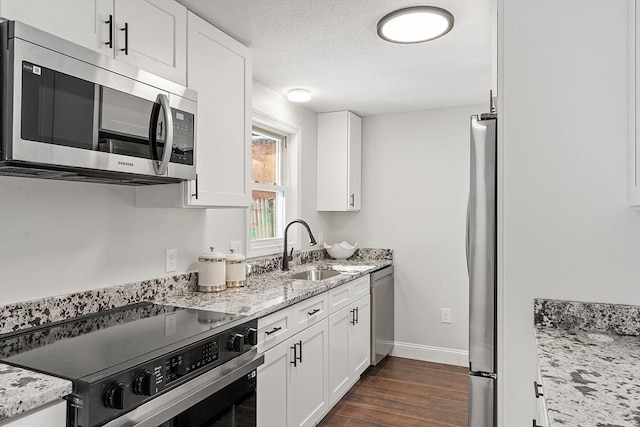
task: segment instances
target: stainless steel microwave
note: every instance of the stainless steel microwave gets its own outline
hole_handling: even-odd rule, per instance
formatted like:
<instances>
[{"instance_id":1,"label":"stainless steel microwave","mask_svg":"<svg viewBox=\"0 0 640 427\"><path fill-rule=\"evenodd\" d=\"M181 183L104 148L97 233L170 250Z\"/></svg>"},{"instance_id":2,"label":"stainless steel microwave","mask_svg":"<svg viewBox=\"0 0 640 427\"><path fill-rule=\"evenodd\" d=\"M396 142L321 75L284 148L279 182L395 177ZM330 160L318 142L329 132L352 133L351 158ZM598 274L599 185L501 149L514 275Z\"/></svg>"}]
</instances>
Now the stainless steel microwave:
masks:
<instances>
[{"instance_id":1,"label":"stainless steel microwave","mask_svg":"<svg viewBox=\"0 0 640 427\"><path fill-rule=\"evenodd\" d=\"M0 174L5 175L135 185L167 183L195 179L196 146L195 133L197 98L196 92L172 82L16 21L4 21L0 23L1 95L2 114L0 118L2 141L0 148Z\"/></svg>"}]
</instances>

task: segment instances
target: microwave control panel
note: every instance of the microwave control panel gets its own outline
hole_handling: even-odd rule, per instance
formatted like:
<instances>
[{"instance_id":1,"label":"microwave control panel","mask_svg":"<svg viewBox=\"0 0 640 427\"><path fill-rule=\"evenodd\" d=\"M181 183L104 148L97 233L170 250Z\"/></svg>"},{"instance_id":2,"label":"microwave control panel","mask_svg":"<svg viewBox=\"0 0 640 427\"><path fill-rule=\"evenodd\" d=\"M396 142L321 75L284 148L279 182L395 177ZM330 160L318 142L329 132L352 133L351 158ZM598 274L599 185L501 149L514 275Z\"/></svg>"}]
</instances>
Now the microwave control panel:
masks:
<instances>
[{"instance_id":1,"label":"microwave control panel","mask_svg":"<svg viewBox=\"0 0 640 427\"><path fill-rule=\"evenodd\" d=\"M170 161L174 163L193 165L194 147L194 115L177 109L172 109L173 121L173 140L174 138L172 153Z\"/></svg>"}]
</instances>

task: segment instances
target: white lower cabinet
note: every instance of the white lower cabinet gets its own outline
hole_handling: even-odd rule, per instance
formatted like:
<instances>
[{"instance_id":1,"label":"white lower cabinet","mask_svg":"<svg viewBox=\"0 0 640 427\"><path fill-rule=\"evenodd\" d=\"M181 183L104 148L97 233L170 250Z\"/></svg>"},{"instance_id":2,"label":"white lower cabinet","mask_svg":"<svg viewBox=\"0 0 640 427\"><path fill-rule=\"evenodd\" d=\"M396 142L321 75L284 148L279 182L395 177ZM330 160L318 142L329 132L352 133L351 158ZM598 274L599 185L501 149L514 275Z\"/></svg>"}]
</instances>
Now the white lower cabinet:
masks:
<instances>
[{"instance_id":1,"label":"white lower cabinet","mask_svg":"<svg viewBox=\"0 0 640 427\"><path fill-rule=\"evenodd\" d=\"M258 368L257 391L257 423L258 427L266 427L287 426L287 417L289 401L288 396L288 392L290 357L290 348L292 340L291 339L272 348L268 351L264 353L265 360L263 365Z\"/></svg>"},{"instance_id":2,"label":"white lower cabinet","mask_svg":"<svg viewBox=\"0 0 640 427\"><path fill-rule=\"evenodd\" d=\"M305 329L284 342L265 352L265 362L258 370L257 395L257 415L259 427L314 426L328 410L328 325L327 318Z\"/></svg>"},{"instance_id":3,"label":"white lower cabinet","mask_svg":"<svg viewBox=\"0 0 640 427\"><path fill-rule=\"evenodd\" d=\"M264 353L265 363L258 369L257 392L257 427L293 427L314 426L324 417L335 403L351 388L370 364L370 321L369 276L367 275L274 313L258 320L258 350Z\"/></svg>"},{"instance_id":4,"label":"white lower cabinet","mask_svg":"<svg viewBox=\"0 0 640 427\"><path fill-rule=\"evenodd\" d=\"M542 381L540 368L538 360L537 375L537 380L534 384L534 389L536 400L536 418L534 419L533 426L538 427L548 427L549 423L544 392L542 388Z\"/></svg>"},{"instance_id":5,"label":"white lower cabinet","mask_svg":"<svg viewBox=\"0 0 640 427\"><path fill-rule=\"evenodd\" d=\"M67 403L65 400L61 399L54 403L32 410L20 415L0 422L0 427L33 427L37 426L60 427L65 427L66 423L67 413L66 415Z\"/></svg>"},{"instance_id":6,"label":"white lower cabinet","mask_svg":"<svg viewBox=\"0 0 640 427\"><path fill-rule=\"evenodd\" d=\"M366 295L350 305L329 316L329 400L331 405L337 403L340 399L357 381L362 373L370 365L370 306L369 295Z\"/></svg>"},{"instance_id":7,"label":"white lower cabinet","mask_svg":"<svg viewBox=\"0 0 640 427\"><path fill-rule=\"evenodd\" d=\"M295 363L290 364L290 369L289 418L288 425L297 427L314 426L324 415L329 408L328 397L328 324L326 319L306 329L293 337L292 350L290 354L296 358Z\"/></svg>"}]
</instances>

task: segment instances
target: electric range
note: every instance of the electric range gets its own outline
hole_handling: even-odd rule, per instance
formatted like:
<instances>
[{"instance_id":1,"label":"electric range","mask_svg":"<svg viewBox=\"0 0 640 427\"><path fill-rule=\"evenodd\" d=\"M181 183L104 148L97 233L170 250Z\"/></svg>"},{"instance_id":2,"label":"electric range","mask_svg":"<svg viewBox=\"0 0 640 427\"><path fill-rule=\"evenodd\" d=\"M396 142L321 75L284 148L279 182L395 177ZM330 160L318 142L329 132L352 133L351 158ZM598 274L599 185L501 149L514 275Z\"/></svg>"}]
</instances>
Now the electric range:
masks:
<instances>
[{"instance_id":1,"label":"electric range","mask_svg":"<svg viewBox=\"0 0 640 427\"><path fill-rule=\"evenodd\" d=\"M244 359L250 360L253 373L244 368L243 375L249 372L249 379L255 378L255 367L263 361L256 356L257 333L257 319L250 319L241 315L202 310L189 309L144 302L77 318L3 337L0 342L0 357L4 363L67 379L73 381L73 394L68 397L68 427L92 427L107 424L118 425L116 420L124 414L142 406L153 399L173 391L177 388L202 374L220 367L221 375L231 372L221 366L244 354Z\"/></svg>"}]
</instances>

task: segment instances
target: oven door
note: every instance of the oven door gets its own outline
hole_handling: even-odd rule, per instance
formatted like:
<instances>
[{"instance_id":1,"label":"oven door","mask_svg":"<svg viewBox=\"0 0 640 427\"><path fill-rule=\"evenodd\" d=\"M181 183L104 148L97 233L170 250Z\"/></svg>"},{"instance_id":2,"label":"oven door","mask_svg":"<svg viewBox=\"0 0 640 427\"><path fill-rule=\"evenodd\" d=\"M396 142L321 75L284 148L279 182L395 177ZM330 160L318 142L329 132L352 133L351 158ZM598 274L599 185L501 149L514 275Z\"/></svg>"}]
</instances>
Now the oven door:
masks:
<instances>
[{"instance_id":1,"label":"oven door","mask_svg":"<svg viewBox=\"0 0 640 427\"><path fill-rule=\"evenodd\" d=\"M128 413L108 423L103 427L245 427L256 427L256 368L264 363L264 356L254 349L169 391Z\"/></svg>"}]
</instances>

